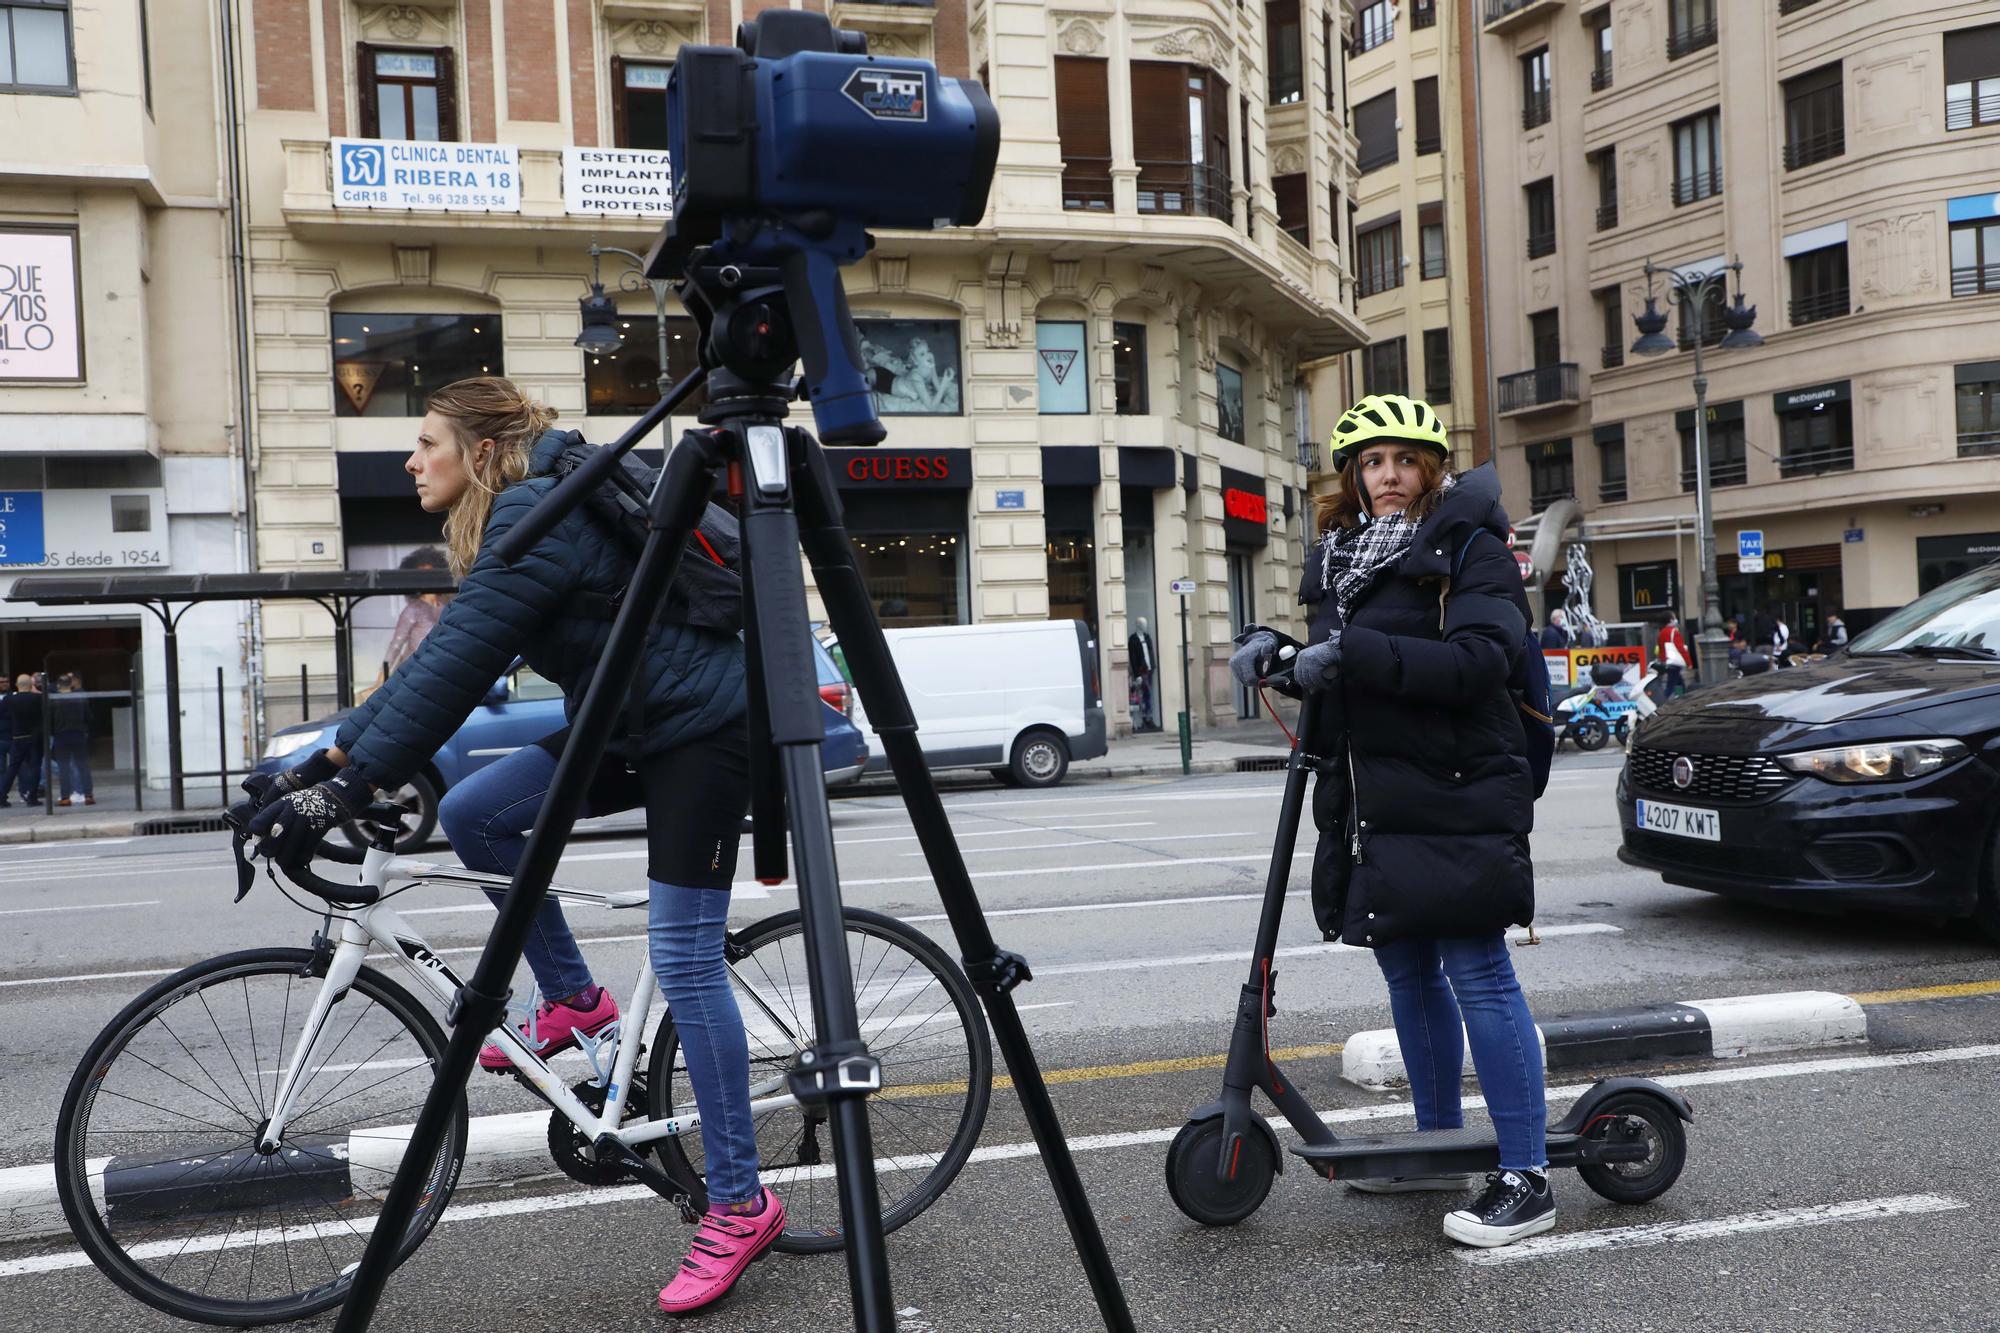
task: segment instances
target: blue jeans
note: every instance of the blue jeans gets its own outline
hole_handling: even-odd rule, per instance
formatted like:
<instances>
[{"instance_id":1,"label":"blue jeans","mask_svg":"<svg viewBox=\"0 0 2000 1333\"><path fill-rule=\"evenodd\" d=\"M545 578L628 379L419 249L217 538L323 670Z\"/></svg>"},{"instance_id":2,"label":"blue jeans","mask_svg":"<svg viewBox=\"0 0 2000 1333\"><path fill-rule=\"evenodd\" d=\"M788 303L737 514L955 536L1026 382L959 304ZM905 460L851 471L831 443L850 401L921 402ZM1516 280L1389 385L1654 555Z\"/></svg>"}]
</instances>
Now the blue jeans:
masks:
<instances>
[{"instance_id":1,"label":"blue jeans","mask_svg":"<svg viewBox=\"0 0 2000 1333\"><path fill-rule=\"evenodd\" d=\"M1410 1084L1419 1130L1462 1128L1461 1085L1465 1044L1470 1043L1474 1065L1498 1139L1502 1169L1540 1171L1546 1167L1546 1114L1543 1061L1534 1023L1513 970L1504 936L1400 940L1375 948L1375 956L1389 986L1394 1021Z\"/></svg>"},{"instance_id":2,"label":"blue jeans","mask_svg":"<svg viewBox=\"0 0 2000 1333\"><path fill-rule=\"evenodd\" d=\"M755 1126L751 1116L747 1037L723 956L730 896L727 890L677 886L649 880L649 958L678 1031L683 1057L700 1116L707 1185L712 1205L721 1206L752 1201L760 1194Z\"/></svg>"}]
</instances>

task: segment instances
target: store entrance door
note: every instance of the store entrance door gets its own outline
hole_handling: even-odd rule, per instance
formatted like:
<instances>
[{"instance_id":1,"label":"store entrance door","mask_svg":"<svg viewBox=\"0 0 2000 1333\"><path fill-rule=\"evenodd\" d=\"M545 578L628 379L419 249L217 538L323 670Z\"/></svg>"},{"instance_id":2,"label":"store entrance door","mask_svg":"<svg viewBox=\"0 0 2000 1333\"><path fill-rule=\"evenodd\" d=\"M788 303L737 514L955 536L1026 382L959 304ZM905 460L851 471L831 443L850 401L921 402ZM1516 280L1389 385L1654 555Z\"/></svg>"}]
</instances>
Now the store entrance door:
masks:
<instances>
[{"instance_id":1,"label":"store entrance door","mask_svg":"<svg viewBox=\"0 0 2000 1333\"><path fill-rule=\"evenodd\" d=\"M1231 632L1238 632L1255 619L1253 553L1241 551L1229 551L1227 558ZM1237 717L1244 720L1255 718L1260 710L1256 689L1234 684Z\"/></svg>"}]
</instances>

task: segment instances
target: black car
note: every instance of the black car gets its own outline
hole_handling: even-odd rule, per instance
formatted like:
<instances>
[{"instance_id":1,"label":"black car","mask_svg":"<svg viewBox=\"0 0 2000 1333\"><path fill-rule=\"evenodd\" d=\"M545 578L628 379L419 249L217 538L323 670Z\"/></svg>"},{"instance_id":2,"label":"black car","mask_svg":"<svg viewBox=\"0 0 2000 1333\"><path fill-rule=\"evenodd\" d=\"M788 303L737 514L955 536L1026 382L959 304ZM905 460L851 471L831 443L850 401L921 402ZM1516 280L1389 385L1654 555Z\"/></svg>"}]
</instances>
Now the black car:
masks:
<instances>
[{"instance_id":1,"label":"black car","mask_svg":"<svg viewBox=\"0 0 2000 1333\"><path fill-rule=\"evenodd\" d=\"M1658 872L1670 883L1756 901L1819 908L1884 908L1938 917L1970 917L2000 940L2000 867L1996 867L1996 836L2000 833L2000 563L1949 582L1901 609L1825 660L1696 691L1660 708L1635 734L1618 786L1623 862Z\"/></svg>"}]
</instances>

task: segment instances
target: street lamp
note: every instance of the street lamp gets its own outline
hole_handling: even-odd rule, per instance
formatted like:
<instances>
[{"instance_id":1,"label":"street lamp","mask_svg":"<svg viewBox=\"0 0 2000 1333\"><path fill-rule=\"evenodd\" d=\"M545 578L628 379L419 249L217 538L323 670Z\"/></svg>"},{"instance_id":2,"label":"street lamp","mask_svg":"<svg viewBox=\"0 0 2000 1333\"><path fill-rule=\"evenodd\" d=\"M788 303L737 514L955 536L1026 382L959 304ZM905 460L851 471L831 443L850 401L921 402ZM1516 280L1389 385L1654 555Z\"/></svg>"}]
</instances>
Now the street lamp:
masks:
<instances>
[{"instance_id":1,"label":"street lamp","mask_svg":"<svg viewBox=\"0 0 2000 1333\"><path fill-rule=\"evenodd\" d=\"M1633 318L1640 335L1630 349L1635 355L1656 356L1676 349L1676 341L1666 336L1667 314L1657 308L1651 286L1657 275L1666 275L1666 299L1692 317L1694 364L1696 493L1702 604L1701 623L1697 638L1697 674L1703 684L1716 684L1727 678L1728 642L1721 617L1709 465L1708 424L1706 418L1707 382L1703 360L1703 320L1710 300L1722 307L1722 318L1729 331L1719 342L1723 350L1743 350L1761 346L1764 340L1753 328L1757 308L1746 306L1740 288L1740 258L1709 273L1656 267L1649 258L1643 268L1650 284L1644 312ZM1726 289L1731 272L1736 276L1737 290L1730 306Z\"/></svg>"},{"instance_id":2,"label":"street lamp","mask_svg":"<svg viewBox=\"0 0 2000 1333\"><path fill-rule=\"evenodd\" d=\"M657 389L663 398L675 383L668 369L668 335L667 299L671 284L664 280L647 278L645 271L646 262L643 256L623 248L601 246L593 242L590 248L593 270L590 294L579 299L582 328L573 345L594 357L616 353L623 345L615 299L606 294L600 278L600 264L603 253L625 257L631 263L617 276L616 285L620 291L636 291L650 287L655 297L658 365Z\"/></svg>"}]
</instances>

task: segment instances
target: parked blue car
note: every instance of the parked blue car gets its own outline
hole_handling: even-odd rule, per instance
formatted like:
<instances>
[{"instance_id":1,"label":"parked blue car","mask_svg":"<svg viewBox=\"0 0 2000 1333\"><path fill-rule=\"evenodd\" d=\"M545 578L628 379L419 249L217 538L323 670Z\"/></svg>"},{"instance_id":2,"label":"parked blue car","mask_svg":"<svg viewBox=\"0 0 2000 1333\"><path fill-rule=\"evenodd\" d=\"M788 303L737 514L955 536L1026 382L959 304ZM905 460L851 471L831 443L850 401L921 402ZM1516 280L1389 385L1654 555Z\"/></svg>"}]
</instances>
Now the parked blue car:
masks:
<instances>
[{"instance_id":1,"label":"parked blue car","mask_svg":"<svg viewBox=\"0 0 2000 1333\"><path fill-rule=\"evenodd\" d=\"M443 793L477 770L566 726L561 689L518 662L424 768L398 791L383 796L404 809L403 830L396 843L399 852L421 847L435 831L439 801ZM831 786L858 780L870 757L866 739L851 721L853 694L826 649L814 642L825 732L822 750L826 783ZM257 771L275 773L304 758L311 750L331 745L345 711L274 733ZM359 829L343 830L358 854L366 842Z\"/></svg>"}]
</instances>

